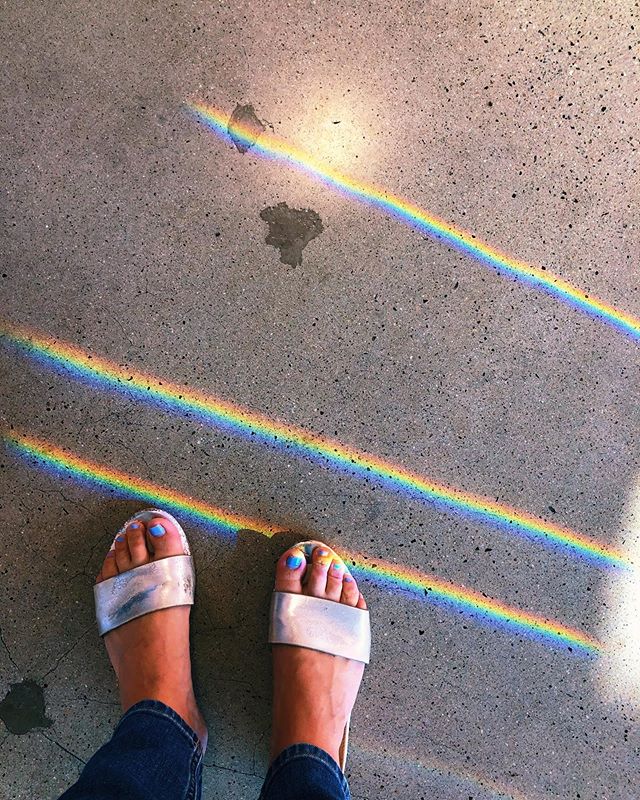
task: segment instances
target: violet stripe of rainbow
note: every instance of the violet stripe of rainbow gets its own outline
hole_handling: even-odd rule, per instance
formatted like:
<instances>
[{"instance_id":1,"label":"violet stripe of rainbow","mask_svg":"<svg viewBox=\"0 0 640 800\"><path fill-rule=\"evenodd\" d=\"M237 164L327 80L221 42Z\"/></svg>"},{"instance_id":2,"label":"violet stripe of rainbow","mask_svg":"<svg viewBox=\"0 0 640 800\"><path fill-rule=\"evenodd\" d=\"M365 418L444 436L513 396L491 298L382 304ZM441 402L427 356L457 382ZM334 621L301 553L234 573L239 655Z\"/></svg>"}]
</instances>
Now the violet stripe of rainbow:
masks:
<instances>
[{"instance_id":1,"label":"violet stripe of rainbow","mask_svg":"<svg viewBox=\"0 0 640 800\"><path fill-rule=\"evenodd\" d=\"M425 575L414 569L367 557L363 554L340 549L341 556L352 565L353 571L385 586L407 591L421 599L436 603L440 601L470 615L484 617L526 634L582 651L586 654L596 655L601 649L597 641L579 631L518 609L478 593L434 577ZM19 454L36 459L54 470L91 484L120 491L127 495L180 511L200 521L228 531L248 529L270 537L281 529L256 519L233 514L188 496L80 457L38 438L13 431L3 435L4 440Z\"/></svg>"},{"instance_id":2,"label":"violet stripe of rainbow","mask_svg":"<svg viewBox=\"0 0 640 800\"><path fill-rule=\"evenodd\" d=\"M468 614L483 616L492 621L506 624L511 628L515 628L530 636L538 635L557 644L580 648L584 652L596 655L602 648L598 641L580 631L551 620L529 613L487 597L479 592L455 585L436 577L428 576L415 569L377 559L368 558L356 552L340 549L341 556L350 564L356 577L366 577L378 584L404 590L420 597L426 597L433 603L439 603L465 610Z\"/></svg>"},{"instance_id":3,"label":"violet stripe of rainbow","mask_svg":"<svg viewBox=\"0 0 640 800\"><path fill-rule=\"evenodd\" d=\"M411 496L427 500L445 510L465 514L509 532L520 531L542 545L557 545L574 554L605 567L631 568L631 562L623 553L574 530L548 522L502 503L437 483L376 456L367 454L334 440L318 436L295 426L282 423L202 392L177 385L131 368L119 366L102 358L87 353L74 345L58 342L35 331L0 321L0 337L39 360L65 369L83 380L98 381L100 385L126 392L147 401L155 401L168 411L194 412L205 421L230 430L244 433L272 445L291 445L304 455L349 473L353 472L386 488L407 493Z\"/></svg>"},{"instance_id":4,"label":"violet stripe of rainbow","mask_svg":"<svg viewBox=\"0 0 640 800\"><path fill-rule=\"evenodd\" d=\"M234 137L262 156L286 162L345 194L382 209L414 227L499 270L513 275L521 281L564 301L596 318L601 319L636 340L640 341L640 319L616 308L572 285L555 274L514 258L483 242L474 235L450 223L446 222L411 202L374 185L351 178L314 159L311 155L272 134L264 132L255 140L256 132L251 127L240 123L234 123L232 129ZM189 113L223 138L229 139L229 117L216 107L198 102L185 104Z\"/></svg>"},{"instance_id":5,"label":"violet stripe of rainbow","mask_svg":"<svg viewBox=\"0 0 640 800\"><path fill-rule=\"evenodd\" d=\"M103 466L91 461L74 455L63 449L31 436L12 433L8 433L3 437L8 444L24 455L35 457L49 466L70 474L78 479L123 492L129 496L170 506L204 523L211 524L228 532L235 532L241 529L250 529L270 537L279 529L252 518L239 516L172 490L149 482L112 468Z\"/></svg>"}]
</instances>

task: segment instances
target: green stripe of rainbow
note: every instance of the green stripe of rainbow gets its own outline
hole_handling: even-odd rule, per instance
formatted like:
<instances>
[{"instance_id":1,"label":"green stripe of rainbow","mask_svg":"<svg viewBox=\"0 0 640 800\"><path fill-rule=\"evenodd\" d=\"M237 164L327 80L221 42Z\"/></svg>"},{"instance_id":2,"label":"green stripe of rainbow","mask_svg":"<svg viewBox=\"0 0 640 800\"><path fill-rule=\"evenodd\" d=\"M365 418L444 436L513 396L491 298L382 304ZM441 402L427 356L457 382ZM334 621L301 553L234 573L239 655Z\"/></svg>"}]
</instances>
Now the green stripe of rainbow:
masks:
<instances>
[{"instance_id":1,"label":"green stripe of rainbow","mask_svg":"<svg viewBox=\"0 0 640 800\"><path fill-rule=\"evenodd\" d=\"M340 191L384 210L490 266L507 272L520 280L570 304L578 309L604 321L638 341L640 337L640 319L616 308L572 285L558 276L514 258L481 241L474 235L441 219L415 204L380 187L348 177L313 158L310 154L267 132L262 133L256 141L256 131L241 123L234 123L232 130L234 138L239 139L261 155L286 162ZM215 107L199 102L185 104L189 112L217 134L225 138L229 135L229 116Z\"/></svg>"},{"instance_id":2,"label":"green stripe of rainbow","mask_svg":"<svg viewBox=\"0 0 640 800\"><path fill-rule=\"evenodd\" d=\"M137 370L120 366L99 357L89 354L72 344L58 342L35 331L0 321L0 337L31 355L68 370L83 379L97 380L110 388L131 393L146 400L159 402L170 409L197 413L207 421L259 438L271 444L293 446L301 453L342 469L356 472L369 480L376 479L386 487L435 503L444 510L468 514L508 532L521 531L542 544L557 544L580 556L606 566L629 568L631 563L625 554L571 529L551 523L497 501L437 483L376 456L370 455L331 439L318 436L295 426L282 423L199 391L179 386Z\"/></svg>"},{"instance_id":3,"label":"green stripe of rainbow","mask_svg":"<svg viewBox=\"0 0 640 800\"><path fill-rule=\"evenodd\" d=\"M577 630L526 612L468 589L422 573L415 569L368 557L363 554L341 549L341 556L354 567L356 573L380 583L403 590L436 603L443 602L475 616L479 615L527 633L594 655L601 650L600 644L593 638ZM235 514L180 493L74 455L59 447L32 436L15 432L3 434L4 440L20 454L38 459L48 466L80 479L105 487L118 490L139 499L171 507L201 521L230 531L248 529L270 537L282 529L259 520Z\"/></svg>"}]
</instances>

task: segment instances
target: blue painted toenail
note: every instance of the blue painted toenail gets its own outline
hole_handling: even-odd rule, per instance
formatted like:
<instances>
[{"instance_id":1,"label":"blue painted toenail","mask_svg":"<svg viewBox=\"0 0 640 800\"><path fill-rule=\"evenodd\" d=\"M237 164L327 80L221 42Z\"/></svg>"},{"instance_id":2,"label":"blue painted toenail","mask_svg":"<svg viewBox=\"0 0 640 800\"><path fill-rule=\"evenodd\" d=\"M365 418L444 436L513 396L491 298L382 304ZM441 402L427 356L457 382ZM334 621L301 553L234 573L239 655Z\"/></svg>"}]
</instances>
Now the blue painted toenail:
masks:
<instances>
[{"instance_id":1,"label":"blue painted toenail","mask_svg":"<svg viewBox=\"0 0 640 800\"><path fill-rule=\"evenodd\" d=\"M130 526L131 529L136 529L140 528L140 524L136 522L132 522Z\"/></svg>"},{"instance_id":2,"label":"blue painted toenail","mask_svg":"<svg viewBox=\"0 0 640 800\"><path fill-rule=\"evenodd\" d=\"M149 528L149 532L155 537L159 537L163 536L166 532L163 526L159 524L155 524Z\"/></svg>"},{"instance_id":3,"label":"blue painted toenail","mask_svg":"<svg viewBox=\"0 0 640 800\"><path fill-rule=\"evenodd\" d=\"M287 566L291 569L296 569L300 566L302 562L302 558L298 556L290 555L286 561Z\"/></svg>"},{"instance_id":4,"label":"blue painted toenail","mask_svg":"<svg viewBox=\"0 0 640 800\"><path fill-rule=\"evenodd\" d=\"M119 542L124 542L125 540L125 536L123 535L120 535L116 536L116 541Z\"/></svg>"},{"instance_id":5,"label":"blue painted toenail","mask_svg":"<svg viewBox=\"0 0 640 800\"><path fill-rule=\"evenodd\" d=\"M351 575L347 574L345 574L344 579L345 582L353 582L353 578Z\"/></svg>"}]
</instances>

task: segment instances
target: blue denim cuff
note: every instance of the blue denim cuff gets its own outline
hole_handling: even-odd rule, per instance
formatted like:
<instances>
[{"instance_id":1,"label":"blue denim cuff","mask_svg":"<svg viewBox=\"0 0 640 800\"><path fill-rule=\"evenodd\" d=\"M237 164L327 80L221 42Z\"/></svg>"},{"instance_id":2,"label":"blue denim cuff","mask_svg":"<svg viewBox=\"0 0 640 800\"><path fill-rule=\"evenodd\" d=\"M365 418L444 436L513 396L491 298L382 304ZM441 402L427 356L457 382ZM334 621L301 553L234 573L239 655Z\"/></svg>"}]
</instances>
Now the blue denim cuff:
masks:
<instances>
[{"instance_id":1,"label":"blue denim cuff","mask_svg":"<svg viewBox=\"0 0 640 800\"><path fill-rule=\"evenodd\" d=\"M137 703L127 710L119 721L111 738L88 761L78 779L62 796L59 800L78 800L116 798L127 798L131 800L176 800L200 800L203 764L203 749L197 734L175 710L158 700L147 699Z\"/></svg>"},{"instance_id":2,"label":"blue denim cuff","mask_svg":"<svg viewBox=\"0 0 640 800\"><path fill-rule=\"evenodd\" d=\"M280 785L286 773L289 789L293 788L290 784L300 782L300 797L311 796L312 790L324 788L323 796L334 797L338 800L350 800L350 792L347 780L338 764L329 753L314 745L303 743L297 743L284 749L272 762L266 775L260 798L269 798L271 790ZM310 763L315 767L314 776L311 780L311 786L307 785ZM320 785L318 780L319 772L323 777ZM279 795L277 790L275 796Z\"/></svg>"},{"instance_id":3,"label":"blue denim cuff","mask_svg":"<svg viewBox=\"0 0 640 800\"><path fill-rule=\"evenodd\" d=\"M188 740L191 746L202 755L202 745L198 736L195 732L181 716L172 708L158 700L146 699L139 702L130 707L120 719L114 731L114 736L122 724L131 716L137 713L142 712L149 714L161 716L171 721Z\"/></svg>"}]
</instances>

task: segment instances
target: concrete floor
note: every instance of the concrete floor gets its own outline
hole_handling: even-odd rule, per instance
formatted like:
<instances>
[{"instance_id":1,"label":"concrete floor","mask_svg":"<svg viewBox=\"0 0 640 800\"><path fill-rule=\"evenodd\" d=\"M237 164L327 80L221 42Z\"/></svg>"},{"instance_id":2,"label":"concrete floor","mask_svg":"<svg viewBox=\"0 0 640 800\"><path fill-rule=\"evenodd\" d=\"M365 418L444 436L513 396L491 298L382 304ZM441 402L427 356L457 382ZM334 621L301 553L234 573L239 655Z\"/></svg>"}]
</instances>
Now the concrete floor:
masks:
<instances>
[{"instance_id":1,"label":"concrete floor","mask_svg":"<svg viewBox=\"0 0 640 800\"><path fill-rule=\"evenodd\" d=\"M181 2L169 3L12 3L3 6L0 138L3 217L0 311L4 318L122 365L142 370L335 439L457 489L481 494L616 547L635 547L640 466L637 341L542 292L518 282L299 172L224 142L184 113L185 100L202 100L228 112L250 104L264 127L354 177L384 186L513 256L547 269L629 314L638 315L638 7L629 0L575 3ZM374 651L354 715L348 772L355 798L637 798L640 682L633 644L633 583L601 565L306 460L59 373L10 348L0 348L1 423L105 465L293 532L270 540L248 530L226 539L204 524L187 525L199 576L192 637L198 695L210 727L204 798L256 798L265 769L270 702L266 612L274 559L291 537L312 534L336 545L417 569L602 640L602 654L591 657L366 581L363 587L373 612ZM57 798L120 718L115 681L94 625L91 584L114 530L140 503L52 473L6 449L1 453L0 662L0 798ZM297 243L282 241L297 224Z\"/></svg>"}]
</instances>

